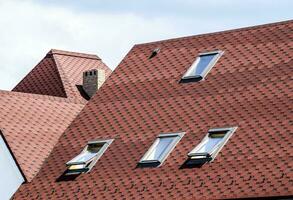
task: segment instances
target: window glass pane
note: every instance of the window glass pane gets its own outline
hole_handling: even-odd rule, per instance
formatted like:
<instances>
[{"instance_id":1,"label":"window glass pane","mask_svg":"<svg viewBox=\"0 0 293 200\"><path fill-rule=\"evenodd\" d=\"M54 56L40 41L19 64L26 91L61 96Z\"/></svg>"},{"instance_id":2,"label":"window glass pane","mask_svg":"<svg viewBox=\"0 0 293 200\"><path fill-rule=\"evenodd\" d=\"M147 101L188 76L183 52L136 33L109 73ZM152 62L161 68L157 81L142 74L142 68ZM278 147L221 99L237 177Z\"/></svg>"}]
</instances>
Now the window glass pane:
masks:
<instances>
[{"instance_id":1,"label":"window glass pane","mask_svg":"<svg viewBox=\"0 0 293 200\"><path fill-rule=\"evenodd\" d=\"M223 138L211 138L209 137L204 143L201 147L197 152L200 153L208 153L212 151L213 149Z\"/></svg>"},{"instance_id":2,"label":"window glass pane","mask_svg":"<svg viewBox=\"0 0 293 200\"><path fill-rule=\"evenodd\" d=\"M95 153L99 152L102 147L103 147L104 143L99 143L97 144L90 144L87 149L87 151L92 152L90 153Z\"/></svg>"},{"instance_id":3,"label":"window glass pane","mask_svg":"<svg viewBox=\"0 0 293 200\"><path fill-rule=\"evenodd\" d=\"M157 139L159 140L158 144L154 147L146 159L147 160L158 160L160 157L172 142L174 138L175 137L165 137Z\"/></svg>"},{"instance_id":4,"label":"window glass pane","mask_svg":"<svg viewBox=\"0 0 293 200\"><path fill-rule=\"evenodd\" d=\"M218 55L216 54L210 54L208 55L204 55L199 57L199 61L196 67L196 69L195 74L198 75L202 74L204 70L209 64L211 62L215 55Z\"/></svg>"},{"instance_id":5,"label":"window glass pane","mask_svg":"<svg viewBox=\"0 0 293 200\"><path fill-rule=\"evenodd\" d=\"M71 162L87 162L93 159L97 154L100 150L104 144L92 144L87 147L87 151L84 152L80 154L70 161Z\"/></svg>"},{"instance_id":6,"label":"window glass pane","mask_svg":"<svg viewBox=\"0 0 293 200\"><path fill-rule=\"evenodd\" d=\"M82 164L80 165L72 165L67 169L71 170L75 170L82 169L86 166Z\"/></svg>"},{"instance_id":7,"label":"window glass pane","mask_svg":"<svg viewBox=\"0 0 293 200\"><path fill-rule=\"evenodd\" d=\"M205 69L209 64L212 60L218 53L214 53L214 54L203 55L198 57L191 67L187 72L185 75L185 77L195 76L198 75L202 75L202 74Z\"/></svg>"},{"instance_id":8,"label":"window glass pane","mask_svg":"<svg viewBox=\"0 0 293 200\"><path fill-rule=\"evenodd\" d=\"M80 154L70 161L71 162L86 162L90 160L96 156L97 154L98 153L88 152L88 151Z\"/></svg>"}]
</instances>

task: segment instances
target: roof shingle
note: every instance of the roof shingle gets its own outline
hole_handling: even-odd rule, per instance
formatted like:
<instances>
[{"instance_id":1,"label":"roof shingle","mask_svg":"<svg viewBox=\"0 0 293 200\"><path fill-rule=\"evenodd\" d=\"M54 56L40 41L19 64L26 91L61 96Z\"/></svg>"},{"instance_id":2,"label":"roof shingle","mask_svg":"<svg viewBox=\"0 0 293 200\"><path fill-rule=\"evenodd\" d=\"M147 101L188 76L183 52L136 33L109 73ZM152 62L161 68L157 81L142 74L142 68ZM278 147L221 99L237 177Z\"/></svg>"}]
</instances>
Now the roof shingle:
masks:
<instances>
[{"instance_id":1,"label":"roof shingle","mask_svg":"<svg viewBox=\"0 0 293 200\"><path fill-rule=\"evenodd\" d=\"M93 69L101 69L105 70L106 78L110 75L111 71L102 61L98 56L92 54L88 54L65 51L52 49L38 65L12 90L14 91L46 95L52 96L65 97L71 99L77 99L82 100L86 102L78 90L77 85L82 85L82 72Z\"/></svg>"},{"instance_id":2,"label":"roof shingle","mask_svg":"<svg viewBox=\"0 0 293 200\"><path fill-rule=\"evenodd\" d=\"M292 196L292 173L293 163L292 128L290 124L292 105L291 101L292 97L292 37L293 21L287 21L273 24L222 32L136 45L131 50L96 95L91 100L72 123L62 136L40 171L31 183L23 185L15 195L15 199L166 199L199 199ZM184 169L180 168L187 158L187 153L198 144L210 128L233 126L239 127L212 163L206 164L199 168ZM66 169L65 163L78 154L87 142L94 139L106 139L112 138L116 139L89 173L83 174L73 181L61 182L55 181ZM147 150L159 133L172 132L182 131L186 134L160 168L136 168L137 163ZM180 84L179 80L200 52L218 50L226 51L203 82ZM148 59L153 49L160 46L160 52L152 59Z\"/></svg>"},{"instance_id":3,"label":"roof shingle","mask_svg":"<svg viewBox=\"0 0 293 200\"><path fill-rule=\"evenodd\" d=\"M66 99L58 97L51 98L46 96L30 94L28 95L14 92L0 91L0 128L10 147L28 182L33 178L40 168L45 159L49 154L58 140L60 136L65 130L70 123L82 109L84 105L83 103L79 102L70 101Z\"/></svg>"},{"instance_id":4,"label":"roof shingle","mask_svg":"<svg viewBox=\"0 0 293 200\"><path fill-rule=\"evenodd\" d=\"M104 69L106 72L106 76L110 76L111 71L101 60L98 56L94 55L57 50L52 49L37 65L13 90L13 92L7 91L0 91L0 128L22 171L27 181L31 181L36 174L64 131L70 123L77 115L87 102L81 95L76 86L77 85L82 85L82 80L83 72L89 69Z\"/></svg>"}]
</instances>

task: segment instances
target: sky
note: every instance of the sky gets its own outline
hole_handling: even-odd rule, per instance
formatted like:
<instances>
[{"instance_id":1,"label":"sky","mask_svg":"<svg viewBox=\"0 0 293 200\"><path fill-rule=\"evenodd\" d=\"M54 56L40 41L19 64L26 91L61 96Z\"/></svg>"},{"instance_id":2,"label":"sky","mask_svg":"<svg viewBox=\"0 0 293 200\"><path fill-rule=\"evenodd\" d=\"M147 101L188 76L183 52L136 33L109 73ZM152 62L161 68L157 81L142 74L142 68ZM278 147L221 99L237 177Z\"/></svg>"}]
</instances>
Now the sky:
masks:
<instances>
[{"instance_id":1,"label":"sky","mask_svg":"<svg viewBox=\"0 0 293 200\"><path fill-rule=\"evenodd\" d=\"M135 44L172 38L226 30L256 25L289 20L293 19L293 0L287 0L45 0L0 0L0 90L11 90L46 54L51 49L57 49L96 54L113 70L132 47Z\"/></svg>"}]
</instances>

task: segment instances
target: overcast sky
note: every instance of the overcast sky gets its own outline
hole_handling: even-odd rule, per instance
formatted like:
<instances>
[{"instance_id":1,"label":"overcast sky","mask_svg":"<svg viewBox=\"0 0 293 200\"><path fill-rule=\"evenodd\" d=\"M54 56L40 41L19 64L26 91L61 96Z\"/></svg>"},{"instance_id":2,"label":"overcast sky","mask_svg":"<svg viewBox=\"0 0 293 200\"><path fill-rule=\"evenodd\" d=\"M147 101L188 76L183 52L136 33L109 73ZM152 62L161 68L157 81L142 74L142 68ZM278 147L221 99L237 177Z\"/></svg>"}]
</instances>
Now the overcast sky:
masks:
<instances>
[{"instance_id":1,"label":"overcast sky","mask_svg":"<svg viewBox=\"0 0 293 200\"><path fill-rule=\"evenodd\" d=\"M111 69L115 68L134 44L190 35L219 31L236 28L293 19L293 0L287 0L161 0L64 0L0 0L0 89L9 90L13 88L45 55L51 48L97 54Z\"/></svg>"}]
</instances>

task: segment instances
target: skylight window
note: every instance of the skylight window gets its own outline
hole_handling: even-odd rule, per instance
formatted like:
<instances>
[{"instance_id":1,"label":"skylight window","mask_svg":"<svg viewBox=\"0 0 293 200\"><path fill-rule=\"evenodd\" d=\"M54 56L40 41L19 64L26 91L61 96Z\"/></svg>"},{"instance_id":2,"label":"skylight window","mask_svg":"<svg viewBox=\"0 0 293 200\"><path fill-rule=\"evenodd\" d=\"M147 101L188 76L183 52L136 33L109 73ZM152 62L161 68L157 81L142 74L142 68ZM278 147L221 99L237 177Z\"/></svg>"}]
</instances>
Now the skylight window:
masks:
<instances>
[{"instance_id":1,"label":"skylight window","mask_svg":"<svg viewBox=\"0 0 293 200\"><path fill-rule=\"evenodd\" d=\"M238 127L232 127L230 128L222 128L210 129L207 134L203 139L188 155L189 159L187 163L188 164L204 164L204 163L212 161L217 155Z\"/></svg>"},{"instance_id":2,"label":"skylight window","mask_svg":"<svg viewBox=\"0 0 293 200\"><path fill-rule=\"evenodd\" d=\"M169 154L175 147L176 145L181 139L184 135L184 133L171 133L169 134L160 134L152 145L142 158L139 163L140 166L143 166L156 167L162 164Z\"/></svg>"},{"instance_id":3,"label":"skylight window","mask_svg":"<svg viewBox=\"0 0 293 200\"><path fill-rule=\"evenodd\" d=\"M65 164L69 167L68 168L66 174L66 175L77 174L78 174L90 171L91 169L106 150L108 147L113 141L113 139L108 139L110 140L104 140L92 141L88 142L87 146L85 147L81 153Z\"/></svg>"},{"instance_id":4,"label":"skylight window","mask_svg":"<svg viewBox=\"0 0 293 200\"><path fill-rule=\"evenodd\" d=\"M182 78L182 81L187 80L199 80L204 79L211 69L216 63L217 61L223 53L222 51L212 51L214 52L203 53L199 54L199 55L191 66L187 71Z\"/></svg>"}]
</instances>

